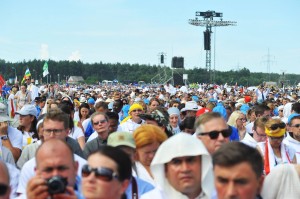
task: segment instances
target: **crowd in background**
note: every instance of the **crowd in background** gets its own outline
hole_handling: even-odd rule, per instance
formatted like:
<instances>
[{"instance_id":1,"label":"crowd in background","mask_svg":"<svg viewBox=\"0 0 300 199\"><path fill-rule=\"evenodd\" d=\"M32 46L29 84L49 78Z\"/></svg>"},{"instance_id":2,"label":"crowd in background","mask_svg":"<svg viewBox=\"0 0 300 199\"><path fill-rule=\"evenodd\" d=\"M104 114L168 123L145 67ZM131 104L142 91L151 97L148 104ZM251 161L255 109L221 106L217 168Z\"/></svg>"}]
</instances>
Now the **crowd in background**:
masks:
<instances>
[{"instance_id":1,"label":"crowd in background","mask_svg":"<svg viewBox=\"0 0 300 199\"><path fill-rule=\"evenodd\" d=\"M192 88L187 86L175 87L168 83L164 85L145 85L141 86L127 85L65 85L49 84L37 86L29 76L22 85L15 85L9 90L2 92L3 101L0 105L0 160L7 164L0 165L1 172L7 169L10 177L9 186L0 180L0 198L6 194L7 198L45 198L57 194L64 198L219 198L300 198L299 190L300 180L300 108L298 88L279 88L275 86L261 85L249 88L240 86L200 84ZM66 184L66 188L60 192L50 193L50 184L54 176L56 181Z\"/></svg>"}]
</instances>

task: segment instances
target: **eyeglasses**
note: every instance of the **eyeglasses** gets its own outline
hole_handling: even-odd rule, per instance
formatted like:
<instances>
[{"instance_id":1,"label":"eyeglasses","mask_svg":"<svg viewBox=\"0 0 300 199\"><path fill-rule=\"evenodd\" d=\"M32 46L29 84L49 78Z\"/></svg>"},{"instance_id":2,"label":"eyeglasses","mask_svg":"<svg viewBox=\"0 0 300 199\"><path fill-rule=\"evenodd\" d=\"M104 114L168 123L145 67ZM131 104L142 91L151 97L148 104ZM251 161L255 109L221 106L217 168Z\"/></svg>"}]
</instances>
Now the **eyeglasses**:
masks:
<instances>
[{"instance_id":1,"label":"eyeglasses","mask_svg":"<svg viewBox=\"0 0 300 199\"><path fill-rule=\"evenodd\" d=\"M278 140L283 140L284 138L284 136L279 137L275 137L267 136L271 139L269 140L275 140L273 141Z\"/></svg>"},{"instance_id":2,"label":"eyeglasses","mask_svg":"<svg viewBox=\"0 0 300 199\"><path fill-rule=\"evenodd\" d=\"M283 129L287 126L286 125L285 123L281 123L277 124L272 124L270 127L271 130L275 130L279 128Z\"/></svg>"},{"instance_id":3,"label":"eyeglasses","mask_svg":"<svg viewBox=\"0 0 300 199\"><path fill-rule=\"evenodd\" d=\"M26 81L30 80L31 79L26 79Z\"/></svg>"},{"instance_id":4,"label":"eyeglasses","mask_svg":"<svg viewBox=\"0 0 300 199\"><path fill-rule=\"evenodd\" d=\"M227 128L229 129L220 130L222 131L212 131L204 133L198 133L198 135L207 135L211 138L209 139L216 139L218 138L220 133L221 133L224 138L226 138L230 136L232 132L231 128Z\"/></svg>"},{"instance_id":5,"label":"eyeglasses","mask_svg":"<svg viewBox=\"0 0 300 199\"><path fill-rule=\"evenodd\" d=\"M0 196L2 196L6 194L8 190L8 185L0 183Z\"/></svg>"},{"instance_id":6,"label":"eyeglasses","mask_svg":"<svg viewBox=\"0 0 300 199\"><path fill-rule=\"evenodd\" d=\"M248 120L244 118L242 118L237 119L243 122L246 122Z\"/></svg>"},{"instance_id":7,"label":"eyeglasses","mask_svg":"<svg viewBox=\"0 0 300 199\"><path fill-rule=\"evenodd\" d=\"M66 129L45 129L43 130L44 134L50 135L52 131L54 135L59 135Z\"/></svg>"},{"instance_id":8,"label":"eyeglasses","mask_svg":"<svg viewBox=\"0 0 300 199\"><path fill-rule=\"evenodd\" d=\"M97 125L106 123L108 121L105 119L101 120L97 121L99 122L93 122L93 125Z\"/></svg>"},{"instance_id":9,"label":"eyeglasses","mask_svg":"<svg viewBox=\"0 0 300 199\"><path fill-rule=\"evenodd\" d=\"M257 135L261 137L266 137L266 134L260 134L255 130L254 130Z\"/></svg>"},{"instance_id":10,"label":"eyeglasses","mask_svg":"<svg viewBox=\"0 0 300 199\"><path fill-rule=\"evenodd\" d=\"M118 179L118 175L111 169L103 167L93 168L88 165L84 165L82 168L82 177L88 177L93 171L95 174L96 178L98 178L100 180L108 182L112 181L114 179Z\"/></svg>"},{"instance_id":11,"label":"eyeglasses","mask_svg":"<svg viewBox=\"0 0 300 199\"><path fill-rule=\"evenodd\" d=\"M136 110L132 110L132 112L142 112L142 110L140 109L134 109Z\"/></svg>"},{"instance_id":12,"label":"eyeglasses","mask_svg":"<svg viewBox=\"0 0 300 199\"><path fill-rule=\"evenodd\" d=\"M294 127L299 128L300 126L300 124L296 124L292 126L289 127Z\"/></svg>"}]
</instances>

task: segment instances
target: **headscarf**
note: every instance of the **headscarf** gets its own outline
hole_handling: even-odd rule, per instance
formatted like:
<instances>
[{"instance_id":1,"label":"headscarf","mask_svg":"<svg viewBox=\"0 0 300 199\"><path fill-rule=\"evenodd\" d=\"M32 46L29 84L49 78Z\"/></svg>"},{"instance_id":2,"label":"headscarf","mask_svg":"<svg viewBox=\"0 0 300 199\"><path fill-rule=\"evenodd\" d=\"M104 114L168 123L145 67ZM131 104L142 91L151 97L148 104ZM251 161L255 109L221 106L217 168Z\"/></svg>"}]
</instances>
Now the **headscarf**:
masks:
<instances>
[{"instance_id":1,"label":"headscarf","mask_svg":"<svg viewBox=\"0 0 300 199\"><path fill-rule=\"evenodd\" d=\"M139 109L143 110L143 109L142 105L138 104L139 103L135 103L131 105L128 112L129 116L127 116L127 117L123 119L121 123L123 123L132 118L130 114L133 110Z\"/></svg>"},{"instance_id":2,"label":"headscarf","mask_svg":"<svg viewBox=\"0 0 300 199\"><path fill-rule=\"evenodd\" d=\"M202 142L198 139L188 134L184 133L180 133L171 137L160 145L151 164L151 169L154 179L156 183L166 194L170 198L187 198L187 196L181 193L176 190L170 185L168 180L165 176L165 164L171 161L173 158L187 156L197 156L201 155L202 160L201 163L201 176L202 180L201 182L202 192L205 194L206 198L211 198L212 192L214 188L212 162L211 157Z\"/></svg>"},{"instance_id":3,"label":"headscarf","mask_svg":"<svg viewBox=\"0 0 300 199\"><path fill-rule=\"evenodd\" d=\"M277 166L276 166L272 172L268 175L266 177L264 181L264 185L261 194L264 199L285 198L300 198L300 188L299 190L300 179L294 164L282 164ZM269 188L272 187L271 189Z\"/></svg>"},{"instance_id":4,"label":"headscarf","mask_svg":"<svg viewBox=\"0 0 300 199\"><path fill-rule=\"evenodd\" d=\"M283 111L284 117L288 118L291 114L292 104L290 101L289 103L285 104L284 107Z\"/></svg>"},{"instance_id":5,"label":"headscarf","mask_svg":"<svg viewBox=\"0 0 300 199\"><path fill-rule=\"evenodd\" d=\"M143 110L143 108L139 103L135 103L131 105L128 113L130 114L133 110L139 109Z\"/></svg>"},{"instance_id":6,"label":"headscarf","mask_svg":"<svg viewBox=\"0 0 300 199\"><path fill-rule=\"evenodd\" d=\"M281 129L277 130L276 128L276 131L274 131L270 129L269 130L266 126L265 131L265 132L267 136L276 137L280 137L284 136L284 135L286 131L285 127L284 129Z\"/></svg>"}]
</instances>

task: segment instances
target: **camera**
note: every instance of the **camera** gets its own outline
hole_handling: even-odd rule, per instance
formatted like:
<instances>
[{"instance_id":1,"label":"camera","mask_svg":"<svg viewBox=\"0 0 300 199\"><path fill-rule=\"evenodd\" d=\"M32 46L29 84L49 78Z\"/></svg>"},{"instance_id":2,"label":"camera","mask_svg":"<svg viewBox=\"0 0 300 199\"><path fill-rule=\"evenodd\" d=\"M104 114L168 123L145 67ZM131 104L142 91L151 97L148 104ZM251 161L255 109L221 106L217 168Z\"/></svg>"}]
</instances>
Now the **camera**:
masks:
<instances>
[{"instance_id":1,"label":"camera","mask_svg":"<svg viewBox=\"0 0 300 199\"><path fill-rule=\"evenodd\" d=\"M67 183L68 185L67 179L60 176L55 176L47 180L48 192L51 195L62 193L64 193L66 189Z\"/></svg>"}]
</instances>

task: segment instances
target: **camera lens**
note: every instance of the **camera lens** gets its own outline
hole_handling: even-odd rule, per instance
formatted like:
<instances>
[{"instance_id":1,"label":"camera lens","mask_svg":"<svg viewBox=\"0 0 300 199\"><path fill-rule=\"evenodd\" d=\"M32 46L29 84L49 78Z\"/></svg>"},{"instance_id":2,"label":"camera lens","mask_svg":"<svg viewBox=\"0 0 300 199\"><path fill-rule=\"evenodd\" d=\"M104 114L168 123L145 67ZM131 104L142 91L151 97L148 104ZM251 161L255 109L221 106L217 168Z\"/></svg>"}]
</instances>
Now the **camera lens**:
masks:
<instances>
[{"instance_id":1,"label":"camera lens","mask_svg":"<svg viewBox=\"0 0 300 199\"><path fill-rule=\"evenodd\" d=\"M67 185L67 181L66 179L61 177L62 176L55 176L51 178L48 181L48 190L49 194L53 195L56 194L60 193L64 193Z\"/></svg>"}]
</instances>

